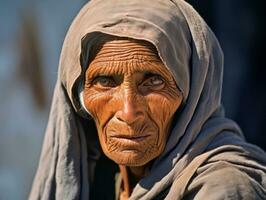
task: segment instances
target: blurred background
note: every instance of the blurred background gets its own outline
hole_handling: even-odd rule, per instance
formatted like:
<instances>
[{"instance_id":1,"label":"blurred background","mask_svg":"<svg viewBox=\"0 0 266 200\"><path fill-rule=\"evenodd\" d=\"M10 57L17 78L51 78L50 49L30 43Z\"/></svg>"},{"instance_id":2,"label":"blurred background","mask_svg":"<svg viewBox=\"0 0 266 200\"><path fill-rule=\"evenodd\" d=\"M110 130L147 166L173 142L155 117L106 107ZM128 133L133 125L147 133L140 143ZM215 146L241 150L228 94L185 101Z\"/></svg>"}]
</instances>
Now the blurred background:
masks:
<instances>
[{"instance_id":1,"label":"blurred background","mask_svg":"<svg viewBox=\"0 0 266 200\"><path fill-rule=\"evenodd\" d=\"M37 166L49 112L53 89L57 75L57 68L61 47L67 30L71 22L78 11L87 1L83 0L68 1L68 0L47 1L35 0L12 0L8 1L0 0L0 111L0 200L22 200L27 198ZM263 0L250 1L246 0L200 0L191 0L189 1L202 16L216 34L224 51L225 57L224 85L223 90L223 103L226 110L227 116L237 121L240 125L248 141L256 144L266 150L266 136L263 125L266 124L266 75L264 50L266 37L265 22L266 12L264 11Z\"/></svg>"}]
</instances>

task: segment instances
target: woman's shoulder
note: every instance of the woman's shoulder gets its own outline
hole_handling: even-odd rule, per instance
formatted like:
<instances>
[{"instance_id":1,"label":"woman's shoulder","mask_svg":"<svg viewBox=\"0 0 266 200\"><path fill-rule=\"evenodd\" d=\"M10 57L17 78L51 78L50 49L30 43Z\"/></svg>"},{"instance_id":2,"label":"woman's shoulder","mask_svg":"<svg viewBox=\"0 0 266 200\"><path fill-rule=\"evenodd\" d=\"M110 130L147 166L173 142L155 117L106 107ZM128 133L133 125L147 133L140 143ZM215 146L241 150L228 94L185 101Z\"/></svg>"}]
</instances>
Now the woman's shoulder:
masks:
<instances>
[{"instance_id":1,"label":"woman's shoulder","mask_svg":"<svg viewBox=\"0 0 266 200\"><path fill-rule=\"evenodd\" d=\"M190 183L187 188L185 199L214 199L212 200L237 199L251 200L254 199L266 199L266 174L259 169L255 169L251 167L246 166L236 165L232 163L224 161L218 161L214 162L208 163L198 168Z\"/></svg>"}]
</instances>

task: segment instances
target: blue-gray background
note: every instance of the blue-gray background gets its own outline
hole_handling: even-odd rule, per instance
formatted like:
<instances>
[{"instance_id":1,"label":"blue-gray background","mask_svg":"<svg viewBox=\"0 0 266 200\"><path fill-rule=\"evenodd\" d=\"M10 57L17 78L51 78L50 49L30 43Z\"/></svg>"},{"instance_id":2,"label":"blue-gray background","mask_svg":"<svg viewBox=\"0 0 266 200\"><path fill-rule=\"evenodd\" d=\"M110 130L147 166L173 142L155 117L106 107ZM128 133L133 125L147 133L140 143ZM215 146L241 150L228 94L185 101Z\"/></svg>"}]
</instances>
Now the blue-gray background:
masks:
<instances>
[{"instance_id":1,"label":"blue-gray background","mask_svg":"<svg viewBox=\"0 0 266 200\"><path fill-rule=\"evenodd\" d=\"M27 198L36 169L40 152L51 101L53 89L56 80L58 63L61 47L67 30L74 16L86 1L82 0L69 1L69 0L46 1L36 0L0 0L0 7L0 140L0 200L18 200ZM200 0L192 0L190 1L200 13L217 35L225 54L225 66L223 96L223 100L227 115L237 121L243 129L248 141L255 143L265 149L266 138L263 124L266 123L266 99L265 88L266 84L265 71L265 21L265 13L263 9L263 1L257 0L252 1L244 0Z\"/></svg>"}]
</instances>

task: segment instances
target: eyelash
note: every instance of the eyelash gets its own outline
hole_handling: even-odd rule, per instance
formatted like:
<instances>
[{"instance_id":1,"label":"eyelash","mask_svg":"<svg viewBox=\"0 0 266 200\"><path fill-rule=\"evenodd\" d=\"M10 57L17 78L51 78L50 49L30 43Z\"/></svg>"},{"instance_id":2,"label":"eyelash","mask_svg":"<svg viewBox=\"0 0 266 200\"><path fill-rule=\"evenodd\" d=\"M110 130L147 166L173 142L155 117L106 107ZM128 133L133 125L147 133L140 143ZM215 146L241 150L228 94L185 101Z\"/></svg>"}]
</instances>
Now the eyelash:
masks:
<instances>
[{"instance_id":1,"label":"eyelash","mask_svg":"<svg viewBox=\"0 0 266 200\"><path fill-rule=\"evenodd\" d=\"M101 85L102 86L107 88L109 87L113 87L117 85L114 79L110 76L99 76L95 78L94 78L92 82L93 85L95 85L101 81L103 80L108 81L109 81L109 83L108 83L104 86L102 85L105 85L100 83ZM110 80L112 85L109 84L110 82Z\"/></svg>"},{"instance_id":2,"label":"eyelash","mask_svg":"<svg viewBox=\"0 0 266 200\"><path fill-rule=\"evenodd\" d=\"M153 74L148 77L143 81L145 87L146 86L150 86L149 85L144 83L150 81L152 82L153 81L155 80L153 79L158 80L162 82L158 84L152 84L150 85L157 86L163 84L165 82L163 78L159 75L155 75Z\"/></svg>"},{"instance_id":3,"label":"eyelash","mask_svg":"<svg viewBox=\"0 0 266 200\"><path fill-rule=\"evenodd\" d=\"M147 74L143 81L142 82L138 84L138 86L151 87L151 90L153 86L154 88L152 89L158 89L158 88L155 87L160 87L159 89L162 89L164 86L165 82L164 78L159 75L155 74ZM112 76L96 76L92 81L92 85L96 86L96 87L105 89L112 88L113 88L119 85L116 81ZM155 84L151 83L154 81L159 81L158 80L162 82ZM103 81L106 81L106 83L103 83Z\"/></svg>"}]
</instances>

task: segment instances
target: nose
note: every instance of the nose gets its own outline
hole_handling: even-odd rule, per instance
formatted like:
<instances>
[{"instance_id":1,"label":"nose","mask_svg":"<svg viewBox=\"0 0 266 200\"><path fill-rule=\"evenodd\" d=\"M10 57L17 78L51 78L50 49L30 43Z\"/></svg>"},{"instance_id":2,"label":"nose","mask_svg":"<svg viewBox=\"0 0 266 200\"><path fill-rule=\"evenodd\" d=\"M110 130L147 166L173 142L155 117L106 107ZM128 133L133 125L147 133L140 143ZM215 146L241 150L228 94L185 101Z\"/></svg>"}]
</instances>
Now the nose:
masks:
<instances>
[{"instance_id":1,"label":"nose","mask_svg":"<svg viewBox=\"0 0 266 200\"><path fill-rule=\"evenodd\" d=\"M116 118L119 120L128 124L133 124L134 122L141 121L144 119L144 113L143 106L142 104L144 103L136 94L128 93L125 92L123 96L122 103L122 109L117 112L116 114Z\"/></svg>"}]
</instances>

